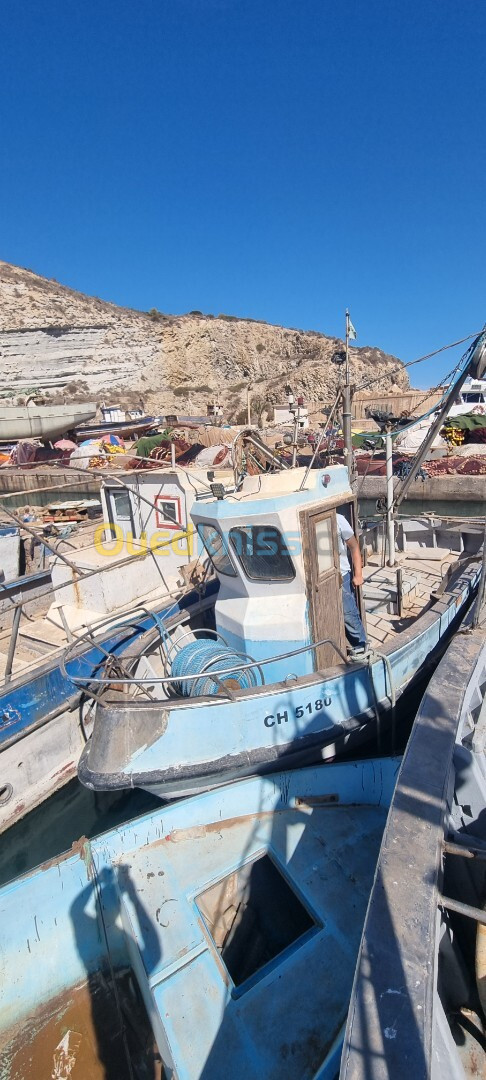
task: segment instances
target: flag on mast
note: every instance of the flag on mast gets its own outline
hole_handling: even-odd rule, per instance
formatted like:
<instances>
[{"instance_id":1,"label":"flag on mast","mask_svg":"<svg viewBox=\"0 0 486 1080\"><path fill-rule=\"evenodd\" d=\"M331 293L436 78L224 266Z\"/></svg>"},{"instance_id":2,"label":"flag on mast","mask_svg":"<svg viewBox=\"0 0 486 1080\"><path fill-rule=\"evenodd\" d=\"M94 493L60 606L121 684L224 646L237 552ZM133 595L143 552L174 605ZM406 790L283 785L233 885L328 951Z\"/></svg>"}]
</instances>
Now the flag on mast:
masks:
<instances>
[{"instance_id":1,"label":"flag on mast","mask_svg":"<svg viewBox=\"0 0 486 1080\"><path fill-rule=\"evenodd\" d=\"M351 320L348 312L346 312L347 324L347 335L349 340L355 340L357 337L357 333L355 328Z\"/></svg>"}]
</instances>

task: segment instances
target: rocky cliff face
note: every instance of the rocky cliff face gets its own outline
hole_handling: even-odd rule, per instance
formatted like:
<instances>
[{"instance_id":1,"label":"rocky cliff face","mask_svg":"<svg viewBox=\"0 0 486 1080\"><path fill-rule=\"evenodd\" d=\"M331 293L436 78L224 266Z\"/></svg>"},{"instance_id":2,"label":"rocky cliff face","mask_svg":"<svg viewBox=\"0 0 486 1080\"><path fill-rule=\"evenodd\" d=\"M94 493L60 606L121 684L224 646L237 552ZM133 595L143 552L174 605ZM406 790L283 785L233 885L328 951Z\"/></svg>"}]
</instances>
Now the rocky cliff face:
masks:
<instances>
[{"instance_id":1,"label":"rocky cliff face","mask_svg":"<svg viewBox=\"0 0 486 1080\"><path fill-rule=\"evenodd\" d=\"M36 388L46 400L97 400L129 406L142 400L147 413L205 413L208 400L220 400L229 419L235 419L244 407L248 382L251 386L255 409L285 399L284 385L289 381L295 393L303 393L308 403L330 402L334 396L340 370L330 358L343 344L336 338L229 316L214 317L195 312L180 317L134 311L84 295L24 269L0 262L0 366L3 389L14 390L17 396ZM381 376L375 387L380 392L408 388L408 376L399 361L375 348L350 349L353 379L358 384L365 378Z\"/></svg>"}]
</instances>

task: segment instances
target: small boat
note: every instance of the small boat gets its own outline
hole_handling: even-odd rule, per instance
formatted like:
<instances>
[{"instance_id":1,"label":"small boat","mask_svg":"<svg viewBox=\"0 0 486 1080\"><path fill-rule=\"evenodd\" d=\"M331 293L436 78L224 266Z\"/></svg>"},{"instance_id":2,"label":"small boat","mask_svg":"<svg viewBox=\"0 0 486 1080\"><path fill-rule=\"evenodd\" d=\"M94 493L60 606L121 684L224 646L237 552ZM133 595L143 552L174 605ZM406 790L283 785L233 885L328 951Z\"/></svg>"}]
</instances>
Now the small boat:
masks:
<instances>
[{"instance_id":1,"label":"small boat","mask_svg":"<svg viewBox=\"0 0 486 1080\"><path fill-rule=\"evenodd\" d=\"M76 426L76 437L83 440L93 438L97 439L112 434L117 435L123 438L137 437L150 432L158 430L162 423L162 419L156 417L145 416L132 419L128 419L120 421L102 421L91 425L81 424Z\"/></svg>"},{"instance_id":2,"label":"small boat","mask_svg":"<svg viewBox=\"0 0 486 1080\"><path fill-rule=\"evenodd\" d=\"M125 663L130 663L135 642L170 612L182 621L190 610L193 618L211 599L212 584L208 586L206 598L192 589L180 590L175 597L164 596L150 607L134 605L123 617L100 620L76 640L75 655L65 662L64 634L51 624L49 641L38 626L31 624L22 640L23 649L27 644L38 649L35 665L13 678L8 673L0 689L0 834L75 776L78 759L92 729L92 709L84 694L73 686L75 676L96 677L101 665L109 664L113 674L125 673Z\"/></svg>"},{"instance_id":3,"label":"small boat","mask_svg":"<svg viewBox=\"0 0 486 1080\"><path fill-rule=\"evenodd\" d=\"M303 1080L316 1076L331 1080L337 1073L354 969L376 859L399 764L397 759L381 758L256 777L157 810L90 841L80 840L73 850L0 889L0 1044L3 1080L35 1074L37 1080L74 1076L126 1079L163 1076L223 1080L231 1069L236 1078L260 1075L273 1080L285 1075Z\"/></svg>"},{"instance_id":4,"label":"small boat","mask_svg":"<svg viewBox=\"0 0 486 1080\"><path fill-rule=\"evenodd\" d=\"M396 538L403 557L399 572L381 565L379 529L363 538L369 554L364 591L368 613L368 648L347 655L341 583L344 567L339 538L343 520L350 533L357 520L356 501L349 486L347 468L337 464L325 470L297 468L245 477L238 489L227 493L223 484L213 484L211 500L201 494L190 510L199 554L210 558L219 586L201 624L175 625L171 618L159 621L132 660L131 677L114 681L102 672L90 684L97 694L93 734L85 747L77 769L80 780L94 791L141 787L165 799L180 797L256 773L300 766L339 754L377 736L377 727L393 720L398 700L434 662L472 599L480 575L482 534L414 520L403 521ZM75 678L80 689L91 680Z\"/></svg>"},{"instance_id":5,"label":"small boat","mask_svg":"<svg viewBox=\"0 0 486 1080\"><path fill-rule=\"evenodd\" d=\"M343 1049L340 1080L410 1080L466 1080L486 1075L486 629L472 629L469 618L455 637L430 682L415 721L402 764L383 839L360 948Z\"/></svg>"},{"instance_id":6,"label":"small boat","mask_svg":"<svg viewBox=\"0 0 486 1080\"><path fill-rule=\"evenodd\" d=\"M38 439L51 441L95 416L97 408L95 403L48 406L33 405L25 406L0 406L0 442L9 442L25 439Z\"/></svg>"},{"instance_id":7,"label":"small boat","mask_svg":"<svg viewBox=\"0 0 486 1080\"><path fill-rule=\"evenodd\" d=\"M60 537L49 539L30 524L24 525L30 545L51 557L37 572L0 584L0 832L4 831L72 778L91 728L93 713L85 694L73 685L71 675L95 677L102 661L132 664L134 642L162 619L171 616L199 619L198 610L210 603L217 584L203 572L196 590L191 575L194 560L187 543L186 526L189 509L200 490L210 492L206 471L193 469L189 476L184 470L153 471L149 477L126 473L127 483L108 476L102 487L103 522L70 534L68 547ZM19 528L6 531L5 544L10 563L15 562ZM68 642L74 655L61 669ZM116 537L114 541L98 542L99 534ZM217 469L215 475L227 479L230 473Z\"/></svg>"}]
</instances>

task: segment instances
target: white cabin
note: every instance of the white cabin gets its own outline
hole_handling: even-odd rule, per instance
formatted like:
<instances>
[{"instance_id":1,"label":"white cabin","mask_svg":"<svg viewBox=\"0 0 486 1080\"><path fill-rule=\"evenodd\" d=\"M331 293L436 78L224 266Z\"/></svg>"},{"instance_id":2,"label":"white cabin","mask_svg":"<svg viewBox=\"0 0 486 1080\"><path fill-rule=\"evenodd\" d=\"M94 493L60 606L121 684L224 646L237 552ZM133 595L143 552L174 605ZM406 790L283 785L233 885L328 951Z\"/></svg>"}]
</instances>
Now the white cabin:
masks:
<instances>
[{"instance_id":1,"label":"white cabin","mask_svg":"<svg viewBox=\"0 0 486 1080\"><path fill-rule=\"evenodd\" d=\"M305 675L340 658L333 645L324 644L313 650L307 646L329 639L344 653L346 648L341 595L341 576L336 517L337 508L355 528L356 508L345 467L340 465L308 472L304 468L246 477L239 491L224 498L207 503L201 500L193 504L191 516L220 581L215 607L215 628L229 647L258 661L302 649L292 660L277 661L265 666L265 681L270 682L289 677L289 671L298 676Z\"/></svg>"},{"instance_id":2,"label":"white cabin","mask_svg":"<svg viewBox=\"0 0 486 1080\"><path fill-rule=\"evenodd\" d=\"M184 470L176 468L122 473L119 483L111 476L102 484L100 494L104 518L96 531L94 544L68 556L82 572L98 571L84 580L77 580L69 566L56 557L51 560L52 585L58 589L50 614L58 622L67 623L71 629L90 624L104 615L116 614L131 604L151 602L184 584L183 568L195 562L198 556L197 538L190 517L192 506L201 498L213 498L211 488L212 478L230 488L234 482L232 469L198 469Z\"/></svg>"}]
</instances>

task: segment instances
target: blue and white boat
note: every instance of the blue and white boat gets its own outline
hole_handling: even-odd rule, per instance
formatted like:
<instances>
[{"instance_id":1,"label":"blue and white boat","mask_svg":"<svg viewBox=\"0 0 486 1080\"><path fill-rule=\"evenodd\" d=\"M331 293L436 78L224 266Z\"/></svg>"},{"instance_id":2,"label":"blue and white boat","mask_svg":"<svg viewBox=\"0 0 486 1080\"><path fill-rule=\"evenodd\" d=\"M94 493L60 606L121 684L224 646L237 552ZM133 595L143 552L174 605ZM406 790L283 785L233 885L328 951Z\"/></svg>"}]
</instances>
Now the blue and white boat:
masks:
<instances>
[{"instance_id":1,"label":"blue and white boat","mask_svg":"<svg viewBox=\"0 0 486 1080\"><path fill-rule=\"evenodd\" d=\"M75 1076L124 1080L162 1075L188 1080L254 1076L332 1079L337 1073L353 975L374 868L399 763L391 758L337 764L249 779L146 814L54 860L0 889L0 1048L3 1080L35 1075L37 1080Z\"/></svg>"},{"instance_id":2,"label":"blue and white boat","mask_svg":"<svg viewBox=\"0 0 486 1080\"><path fill-rule=\"evenodd\" d=\"M190 609L197 625L200 610L217 584L209 579L208 568L196 563L186 535L189 509L202 491L212 496L207 470L174 468L124 473L124 481L115 475L104 477L101 492L103 520L69 535L69 540L46 538L42 530L33 528L28 540L42 556L38 572L18 579L19 528L4 530L1 567L11 570L0 584L0 832L4 831L76 775L76 767L92 725L92 710L82 688L74 687L71 676L96 677L103 661L118 657L118 675L125 651L132 657L133 643L162 617L176 616L176 624ZM228 483L234 477L230 469L216 468L210 475ZM63 654L70 642L72 654L64 665Z\"/></svg>"},{"instance_id":3,"label":"blue and white boat","mask_svg":"<svg viewBox=\"0 0 486 1080\"><path fill-rule=\"evenodd\" d=\"M119 657L161 616L176 615L192 607L196 621L203 591L210 593L215 584L195 592L191 576L194 560L188 546L185 526L188 510L200 489L211 492L205 471L155 470L145 477L127 473L125 482L108 475L102 489L103 522L68 538L70 542L47 540L41 530L37 535L37 551L49 546L50 562L34 574L18 578L19 528L5 530L1 567L10 571L0 586L0 833L75 776L77 763L92 726L92 712L82 691L74 687L71 676L95 677L103 660L114 655ZM74 647L74 656L61 668L63 654L69 642ZM222 471L226 480L233 474Z\"/></svg>"},{"instance_id":4,"label":"blue and white boat","mask_svg":"<svg viewBox=\"0 0 486 1080\"><path fill-rule=\"evenodd\" d=\"M55 654L5 682L0 689L0 833L8 828L76 775L77 762L92 728L92 704L81 691L75 688L72 680L78 676L90 680L109 662L112 672L125 672L124 662L132 656L135 643L162 617L170 615L181 618L191 609L194 619L211 597L211 586L207 587L207 599L196 590L180 590L174 599L166 596L152 609L136 605L122 618L114 619L110 617L90 628L76 644L75 655L63 663L65 647L55 649Z\"/></svg>"},{"instance_id":5,"label":"blue and white boat","mask_svg":"<svg viewBox=\"0 0 486 1080\"><path fill-rule=\"evenodd\" d=\"M472 1080L486 1074L486 610L474 629L469 618L454 639L429 684L417 716L403 760L382 843L361 944L345 1034L340 1080L410 1080Z\"/></svg>"},{"instance_id":6,"label":"blue and white boat","mask_svg":"<svg viewBox=\"0 0 486 1080\"><path fill-rule=\"evenodd\" d=\"M344 466L336 465L324 470L292 469L284 472L245 477L238 490L207 502L201 496L190 511L200 543L212 562L219 587L201 622L175 625L172 619L160 620L133 661L132 677L114 681L102 674L90 684L98 692L93 733L84 750L77 770L82 783L97 790L141 787L166 799L187 795L252 774L303 765L331 757L377 735L377 727L394 718L399 699L437 657L474 594L480 572L481 554L471 555L471 546L481 547L482 533L415 522L402 523L396 539L402 555L399 595L396 570L381 566L377 531L364 538L369 551L365 594L370 648L360 657L347 654L341 587L342 554L338 543L337 512L355 526L356 505ZM74 679L80 687L89 680Z\"/></svg>"}]
</instances>

